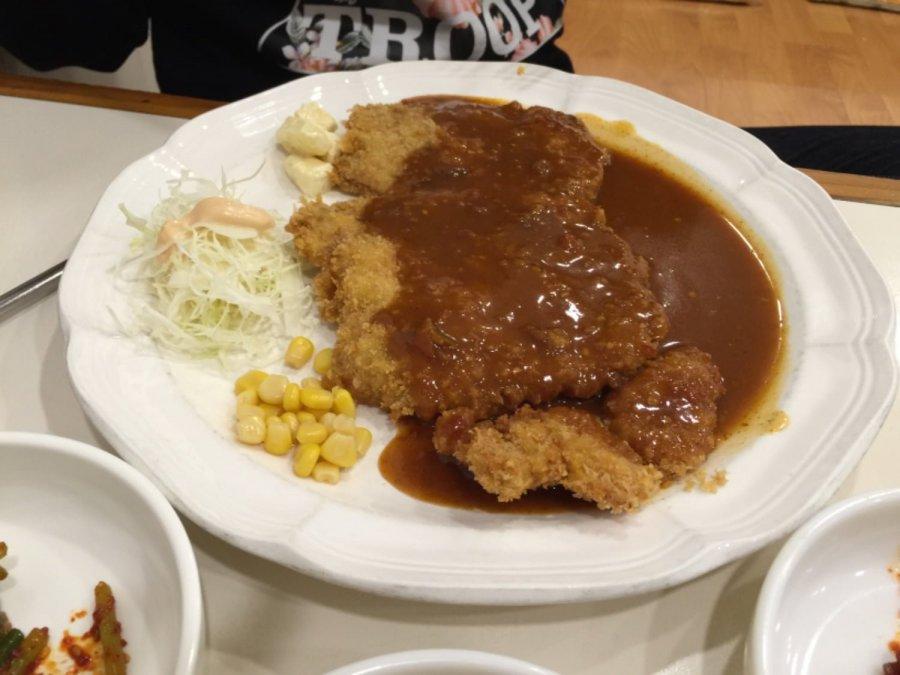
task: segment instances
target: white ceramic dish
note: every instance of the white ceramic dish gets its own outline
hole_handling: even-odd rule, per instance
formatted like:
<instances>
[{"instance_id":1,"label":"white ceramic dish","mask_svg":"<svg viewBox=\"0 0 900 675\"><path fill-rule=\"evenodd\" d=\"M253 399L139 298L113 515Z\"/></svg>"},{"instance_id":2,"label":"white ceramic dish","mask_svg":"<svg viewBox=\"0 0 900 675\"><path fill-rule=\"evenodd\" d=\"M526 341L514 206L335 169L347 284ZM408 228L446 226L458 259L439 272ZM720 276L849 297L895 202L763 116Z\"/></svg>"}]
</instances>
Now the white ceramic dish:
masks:
<instances>
[{"instance_id":1,"label":"white ceramic dish","mask_svg":"<svg viewBox=\"0 0 900 675\"><path fill-rule=\"evenodd\" d=\"M556 675L551 671L517 659L478 651L443 649L431 649L400 652L372 658L330 671L327 675Z\"/></svg>"},{"instance_id":2,"label":"white ceramic dish","mask_svg":"<svg viewBox=\"0 0 900 675\"><path fill-rule=\"evenodd\" d=\"M52 645L57 646L65 628L78 635L90 627L94 585L101 579L112 585L130 659L129 670L133 675L167 673L182 675L195 671L200 646L202 627L202 606L199 576L192 548L177 514L150 481L126 463L108 453L76 441L48 435L0 432L0 536L11 548L4 564L10 576L0 584L0 607L20 629L48 626ZM69 621L71 613L86 609L88 616L74 624ZM54 657L61 666L64 662L57 652Z\"/></svg>"},{"instance_id":3,"label":"white ceramic dish","mask_svg":"<svg viewBox=\"0 0 900 675\"><path fill-rule=\"evenodd\" d=\"M882 664L893 659L886 645L900 628L900 584L887 568L900 565L900 489L858 496L838 503L821 513L795 533L780 552L766 578L757 607L747 654L747 672L752 674L809 675L848 673L880 673Z\"/></svg>"},{"instance_id":4,"label":"white ceramic dish","mask_svg":"<svg viewBox=\"0 0 900 675\"><path fill-rule=\"evenodd\" d=\"M60 292L62 324L68 338L67 361L78 396L93 421L124 457L153 479L182 511L207 529L242 548L334 582L397 596L461 603L537 603L584 600L643 592L680 583L754 550L794 528L823 505L864 452L880 426L894 393L896 374L892 356L893 304L884 284L823 190L743 131L646 90L610 79L572 76L550 69L494 63L413 62L302 79L200 116L177 131L164 147L128 167L105 192L68 264ZM785 431L760 438L742 452L714 454L710 466L728 470L729 484L715 496L672 489L639 513L621 519L581 513L517 517L440 508L410 499L387 484L377 471L377 454L392 432L385 416L366 410L363 421L376 431L373 451L336 487L294 480L285 461L234 444L229 427L232 396L228 379L168 365L144 342L123 336L108 309L127 303L108 271L125 254L131 234L116 207L124 201L137 214L149 210L166 182L187 168L205 176L247 176L265 162L260 174L245 186L244 199L289 214L298 196L282 172L273 134L284 118L305 101L315 100L340 119L354 103L388 101L428 93L491 96L631 121L642 136L664 147L704 176L766 243L779 270L790 328L788 372L779 404L792 421ZM329 344L332 334L325 325L313 335L317 344Z\"/></svg>"}]
</instances>

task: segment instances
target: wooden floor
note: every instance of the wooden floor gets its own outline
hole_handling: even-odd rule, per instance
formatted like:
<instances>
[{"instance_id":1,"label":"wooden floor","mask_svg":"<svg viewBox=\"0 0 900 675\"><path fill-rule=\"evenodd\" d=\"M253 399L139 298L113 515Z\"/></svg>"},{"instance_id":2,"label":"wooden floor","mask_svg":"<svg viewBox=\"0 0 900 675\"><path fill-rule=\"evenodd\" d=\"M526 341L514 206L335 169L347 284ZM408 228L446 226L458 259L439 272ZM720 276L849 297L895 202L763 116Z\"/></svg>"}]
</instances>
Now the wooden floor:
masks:
<instances>
[{"instance_id":1,"label":"wooden floor","mask_svg":"<svg viewBox=\"0 0 900 675\"><path fill-rule=\"evenodd\" d=\"M872 124L900 124L900 14L797 0L760 0L749 6L682 0L568 0L564 16L566 30L560 44L572 55L577 73L609 76L634 82L739 125Z\"/></svg>"},{"instance_id":2,"label":"wooden floor","mask_svg":"<svg viewBox=\"0 0 900 675\"><path fill-rule=\"evenodd\" d=\"M567 0L564 18L566 28L561 44L573 58L577 73L611 76L639 84L744 127L816 124L900 124L900 13L809 2L805 0L755 0L753 5L739 5L687 0ZM0 89L18 95L29 95L26 90L40 89L40 82L0 74ZM127 105L159 105L169 110L169 100L128 91ZM213 104L186 100L175 101L175 114L186 114ZM119 106L116 90L108 89L99 97ZM94 96L68 85L66 96ZM146 68L153 68L145 48Z\"/></svg>"}]
</instances>

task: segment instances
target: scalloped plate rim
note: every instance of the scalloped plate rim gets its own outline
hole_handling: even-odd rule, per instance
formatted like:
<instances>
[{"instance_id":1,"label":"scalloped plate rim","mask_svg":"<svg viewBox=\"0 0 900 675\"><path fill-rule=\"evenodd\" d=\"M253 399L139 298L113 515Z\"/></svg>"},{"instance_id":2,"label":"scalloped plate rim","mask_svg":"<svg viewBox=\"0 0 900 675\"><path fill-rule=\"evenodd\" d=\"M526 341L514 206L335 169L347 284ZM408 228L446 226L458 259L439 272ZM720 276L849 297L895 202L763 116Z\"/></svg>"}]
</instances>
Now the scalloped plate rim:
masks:
<instances>
[{"instance_id":1,"label":"scalloped plate rim","mask_svg":"<svg viewBox=\"0 0 900 675\"><path fill-rule=\"evenodd\" d=\"M299 533L290 543L237 534L203 516L194 502L182 498L143 460L140 452L98 411L72 370L71 354L89 329L75 325L66 315L66 274L60 296L61 323L67 342L67 359L79 402L98 429L127 460L151 478L183 513L212 533L237 546L312 575L347 586L405 598L456 603L495 604L529 604L578 601L616 597L655 590L687 581L748 553L793 530L826 502L864 453L885 418L897 384L896 367L890 347L893 335L893 301L883 282L823 189L803 174L780 162L766 146L745 132L712 117L637 86L611 79L571 75L528 65L544 78L572 81L596 81L614 91L622 91L650 105L664 106L695 125L714 128L716 138L739 150L760 169L754 180L775 177L777 183L793 190L795 201L805 201L816 210L821 222L836 239L874 304L883 310L870 317L862 340L857 344L872 363L887 367L888 382L881 384L880 399L872 403L862 431L830 476L791 518L768 530L737 540L707 542L677 569L632 582L607 585L599 583L491 587L411 583L331 570L310 560L301 550L301 544L320 545L320 554L337 555L308 533ZM253 108L253 104L277 99L279 95L309 84L301 79L203 114L176 130L162 147L131 164L113 182L98 202L102 203L116 185L127 180L158 153L176 155L175 148L180 139L189 137L192 129L214 119L226 119L230 111ZM481 76L504 75L511 69L502 64L426 63L404 63L377 67L364 71L367 77L389 76L394 72L413 71L436 73L479 69ZM378 573L377 564L372 564L372 572ZM79 254L80 241L73 258Z\"/></svg>"}]
</instances>

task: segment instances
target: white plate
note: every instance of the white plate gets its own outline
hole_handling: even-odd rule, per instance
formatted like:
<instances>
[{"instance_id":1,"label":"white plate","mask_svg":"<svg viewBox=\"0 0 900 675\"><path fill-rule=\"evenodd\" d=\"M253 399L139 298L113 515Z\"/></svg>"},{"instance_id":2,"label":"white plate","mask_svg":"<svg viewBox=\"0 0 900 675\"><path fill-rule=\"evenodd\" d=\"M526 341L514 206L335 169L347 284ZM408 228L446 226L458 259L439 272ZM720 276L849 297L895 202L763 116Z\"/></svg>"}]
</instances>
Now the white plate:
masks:
<instances>
[{"instance_id":1,"label":"white plate","mask_svg":"<svg viewBox=\"0 0 900 675\"><path fill-rule=\"evenodd\" d=\"M638 87L609 79L574 76L529 65L521 76L514 64L414 62L305 78L202 115L179 129L163 148L129 166L104 193L65 271L60 298L69 369L81 402L96 425L124 457L153 479L182 511L207 529L241 548L338 583L387 594L457 603L546 603L627 595L680 583L756 549L794 528L824 503L863 454L883 420L895 388L895 367L889 347L894 324L892 302L886 287L824 191L741 130ZM166 181L186 168L208 176L249 174L265 160L263 170L246 188L245 199L289 214L298 196L281 171L273 134L284 118L306 100L317 101L339 118L360 101L393 101L427 92L492 96L633 121L639 133L695 167L730 202L768 246L779 269L790 328L789 370L780 404L792 420L786 431L760 438L743 452L714 454L710 466L727 469L730 483L715 496L673 489L639 513L620 518L581 513L514 517L441 508L410 499L387 484L377 472L377 454L390 432L384 416L370 411L365 420L377 429L374 450L335 487L292 479L286 462L238 447L229 437L230 383L180 367L173 372L147 345L121 335L108 310L125 302L107 272L125 252L131 235L116 207L123 201L138 214L149 209ZM330 334L324 328L315 337L319 345Z\"/></svg>"},{"instance_id":2,"label":"white plate","mask_svg":"<svg viewBox=\"0 0 900 675\"><path fill-rule=\"evenodd\" d=\"M362 661L331 671L325 675L557 675L551 671L520 660L479 651L444 649L431 649L400 652L385 655Z\"/></svg>"},{"instance_id":3,"label":"white plate","mask_svg":"<svg viewBox=\"0 0 900 675\"><path fill-rule=\"evenodd\" d=\"M900 584L887 568L900 566L900 489L863 495L835 504L805 525L792 536L777 557L766 578L757 607L747 653L749 674L777 673L787 675L815 675L835 673L881 673L881 665L894 658L886 646L900 628Z\"/></svg>"},{"instance_id":4,"label":"white plate","mask_svg":"<svg viewBox=\"0 0 900 675\"><path fill-rule=\"evenodd\" d=\"M64 629L79 635L91 625L94 586L100 579L110 583L130 658L129 671L133 675L167 673L183 675L194 671L201 643L202 609L199 575L191 546L177 514L147 478L111 454L76 441L48 435L1 432L0 437L0 538L8 542L9 556L2 562L10 574L0 585L0 607L23 632L35 626L48 626L52 648L58 645ZM86 618L70 624L70 614L86 609ZM58 652L53 657L62 665Z\"/></svg>"}]
</instances>

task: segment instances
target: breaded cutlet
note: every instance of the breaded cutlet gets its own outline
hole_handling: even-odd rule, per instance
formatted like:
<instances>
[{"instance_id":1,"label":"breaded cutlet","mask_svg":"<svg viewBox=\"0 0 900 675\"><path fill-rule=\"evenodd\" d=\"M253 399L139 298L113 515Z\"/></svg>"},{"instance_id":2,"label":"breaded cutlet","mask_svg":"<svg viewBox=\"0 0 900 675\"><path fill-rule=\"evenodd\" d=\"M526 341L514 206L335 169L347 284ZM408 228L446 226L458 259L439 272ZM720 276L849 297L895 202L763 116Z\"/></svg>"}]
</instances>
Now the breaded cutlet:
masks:
<instances>
[{"instance_id":1,"label":"breaded cutlet","mask_svg":"<svg viewBox=\"0 0 900 675\"><path fill-rule=\"evenodd\" d=\"M482 487L503 502L518 499L529 490L561 485L580 498L595 502L598 507L615 513L633 510L648 500L661 488L662 474L654 467L644 464L639 456L625 442L613 435L595 415L583 410L560 406L540 410L524 405L514 414L472 424L472 418L464 419L465 413L456 411L443 415L438 422L434 439L438 451L452 456L467 467Z\"/></svg>"},{"instance_id":2,"label":"breaded cutlet","mask_svg":"<svg viewBox=\"0 0 900 675\"><path fill-rule=\"evenodd\" d=\"M400 104L355 107L334 169L337 186L361 197L332 205L311 201L296 211L289 226L300 254L319 268L314 287L323 318L338 324L329 383L345 385L361 402L379 406L397 417L412 414L426 420L437 418L435 447L468 466L478 483L504 501L516 499L529 490L558 485L613 512L633 510L653 496L667 478L681 476L703 461L715 445L716 404L723 391L721 376L708 354L682 346L654 358L668 327L664 313L649 287L648 266L605 223L595 201L603 173L603 155L576 120L545 109L512 106L443 118L448 127L438 127L425 106ZM559 396L591 398L611 384L617 387L604 398L604 416L553 402Z\"/></svg>"},{"instance_id":3,"label":"breaded cutlet","mask_svg":"<svg viewBox=\"0 0 900 675\"><path fill-rule=\"evenodd\" d=\"M336 188L349 194L368 195L383 193L392 185L403 169L407 158L421 148L436 143L441 132L433 120L415 107L403 105L357 105L352 108L346 124L346 132L340 141L339 152L335 160L332 179Z\"/></svg>"},{"instance_id":4,"label":"breaded cutlet","mask_svg":"<svg viewBox=\"0 0 900 675\"><path fill-rule=\"evenodd\" d=\"M345 385L361 402L386 408L396 416L412 413L413 405L407 382L408 376L388 353L388 334L384 326L372 321L373 316L392 302L400 288L395 248L387 239L366 232L359 216L369 200L365 196L329 205L318 200L308 201L295 211L286 229L294 235L295 246L300 256L319 268L313 283L317 301L323 319L338 324L331 378ZM439 131L436 124L419 110L400 105L365 105L352 108L331 176L335 186L346 193L358 195L378 194L388 189L403 169L410 154L437 141Z\"/></svg>"},{"instance_id":5,"label":"breaded cutlet","mask_svg":"<svg viewBox=\"0 0 900 675\"><path fill-rule=\"evenodd\" d=\"M289 229L295 233L295 245L302 256L320 268L314 279L314 290L321 315L326 320L337 324L336 346L332 363L332 379L348 388L360 402L380 406L383 400L395 401L398 412L411 408L405 374L395 360L388 357L388 336L386 328L372 319L374 315L393 301L399 290L399 282L395 249L387 239L366 232L356 215L366 199L355 199L330 206L311 201L294 214Z\"/></svg>"},{"instance_id":6,"label":"breaded cutlet","mask_svg":"<svg viewBox=\"0 0 900 675\"><path fill-rule=\"evenodd\" d=\"M308 203L296 211L288 228L301 255L321 268L314 285L323 317L339 324L331 377L367 403L382 407L396 417L413 414L428 421L443 411L465 407L480 419L514 409L523 402L538 404L562 395L585 397L597 394L615 374L632 372L654 353L666 329L665 315L649 288L646 265L610 228L604 226L594 200L602 178L603 156L578 120L546 109L511 108L522 120L520 134L493 149L490 138L475 137L464 123L452 138L433 121L423 106L393 105L358 106L352 112L335 166L335 183L344 191L372 196L338 204ZM523 245L513 240L508 251L483 244L476 234L420 264L408 254L400 260L398 243L378 233L369 217L389 224L407 219L415 229L417 213L453 212L452 222L467 226L478 213L480 192L488 190L481 203L506 218L515 233L548 226L553 235ZM544 284L547 297L534 321L526 315L515 324L506 319L522 308L516 288ZM489 158L490 170L519 186L521 193L491 193L492 185L475 174ZM467 269L461 274L456 265L494 269L498 284L466 285ZM503 160L508 143L527 143L537 165ZM428 159L404 175L405 184L386 197L378 195L394 187L412 157ZM603 292L569 286L569 281L596 275ZM529 139L526 129L552 129L548 144ZM565 325L578 327L585 335L573 349ZM594 307L575 322L580 304L593 293ZM459 309L433 310L435 303L453 300ZM406 340L406 358L397 357L396 338ZM402 301L407 310L400 320L390 312ZM509 337L497 339L508 324L518 331ZM433 218L422 216L421 227L433 225ZM593 156L573 151L587 147ZM432 387L423 394L423 381Z\"/></svg>"},{"instance_id":7,"label":"breaded cutlet","mask_svg":"<svg viewBox=\"0 0 900 675\"><path fill-rule=\"evenodd\" d=\"M610 430L625 441L648 463L655 465L668 477L680 477L699 466L716 446L717 402L725 390L722 376L709 355L694 347L684 346L668 350L660 357L651 361L635 376L604 398L605 414L608 418Z\"/></svg>"},{"instance_id":8,"label":"breaded cutlet","mask_svg":"<svg viewBox=\"0 0 900 675\"><path fill-rule=\"evenodd\" d=\"M721 375L708 354L690 346L670 349L646 365L638 374L604 398L604 406L609 415L608 420L582 409L560 406L537 410L525 405L514 414L480 422L458 410L443 414L437 421L434 437L436 448L466 465L485 490L497 495L500 502L516 499L532 488L562 485L581 498L593 501L601 508L617 511L633 510L649 499L659 488L663 479L681 476L704 461L716 444L716 402L724 391Z\"/></svg>"}]
</instances>

